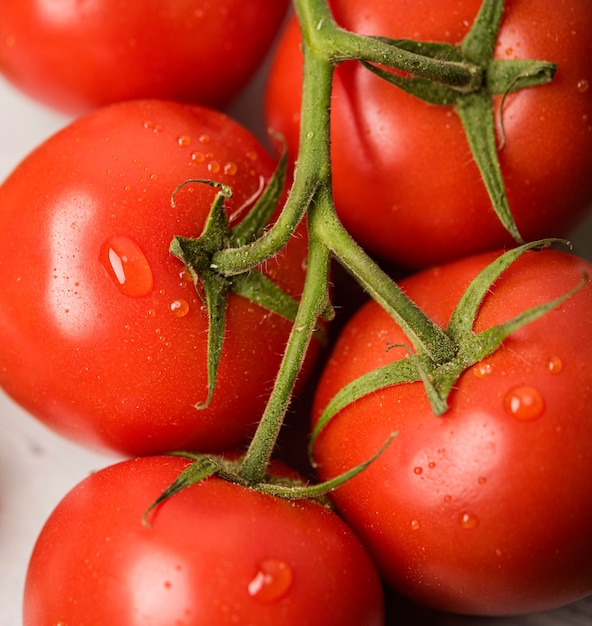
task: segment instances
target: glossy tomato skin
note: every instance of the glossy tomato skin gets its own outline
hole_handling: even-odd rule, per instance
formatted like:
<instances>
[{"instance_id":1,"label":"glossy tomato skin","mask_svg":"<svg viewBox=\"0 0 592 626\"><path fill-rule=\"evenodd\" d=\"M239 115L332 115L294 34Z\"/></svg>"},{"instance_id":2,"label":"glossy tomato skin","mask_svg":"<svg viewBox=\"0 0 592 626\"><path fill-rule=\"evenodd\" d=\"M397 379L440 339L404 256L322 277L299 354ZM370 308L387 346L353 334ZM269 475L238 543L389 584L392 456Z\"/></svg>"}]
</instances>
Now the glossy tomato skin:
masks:
<instances>
[{"instance_id":1,"label":"glossy tomato skin","mask_svg":"<svg viewBox=\"0 0 592 626\"><path fill-rule=\"evenodd\" d=\"M0 21L0 72L17 87L38 100L69 113L78 113L117 101L140 98L172 98L218 107L229 102L249 80L262 61L275 37L287 10L289 0L218 0L214 2L203 0L148 0L144 2L109 0L57 3L52 0L27 0L17 3L5 3Z\"/></svg>"},{"instance_id":2,"label":"glossy tomato skin","mask_svg":"<svg viewBox=\"0 0 592 626\"><path fill-rule=\"evenodd\" d=\"M588 284L556 309L512 334L494 354L467 370L458 381L449 398L449 409L441 418L432 414L421 383L397 385L362 398L340 412L320 435L313 450L322 479L333 476L375 454L394 431L398 433L386 451L367 470L334 492L335 505L361 539L389 584L420 603L451 612L496 615L542 611L584 597L592 592L592 507L588 496L592 483L591 413L592 391L592 285ZM557 297L579 283L592 264L557 250L527 253L502 275L486 298L475 322L478 332L510 318L529 307ZM396 325L376 304L367 304L351 319L339 339L318 386L314 409L316 417L338 389L362 373L405 356L404 349L389 346L410 343ZM438 323L444 326L469 280L493 257L487 253L421 273L401 283L406 292Z\"/></svg>"},{"instance_id":3,"label":"glossy tomato skin","mask_svg":"<svg viewBox=\"0 0 592 626\"><path fill-rule=\"evenodd\" d=\"M40 534L29 564L24 599L24 626L45 626L59 624L131 626L137 625L186 626L245 624L295 626L383 626L384 616L382 589L376 570L356 537L340 518L324 506L311 501L289 502L213 478L188 488L162 504L148 518L149 528L141 524L145 510L189 463L178 457L145 457L109 466L79 483L57 506Z\"/></svg>"},{"instance_id":4,"label":"glossy tomato skin","mask_svg":"<svg viewBox=\"0 0 592 626\"><path fill-rule=\"evenodd\" d=\"M332 101L332 147L334 192L338 214L355 239L376 256L410 268L420 268L511 244L491 207L459 119L452 108L429 105L395 88L354 62L342 63L335 73ZM496 98L496 120L500 162L505 177L509 203L525 241L568 233L584 216L592 199L588 176L592 160L592 96L590 64L592 41L587 34L592 28L592 11L588 0L570 0L564 3L534 0L507 0L495 55L498 59L536 59L556 62L559 67L552 83L510 94L504 100L502 114ZM481 0L420 0L416 2L373 0L332 0L330 4L338 24L361 34L460 43L481 6ZM298 25L293 20L283 35L273 63L267 88L266 105L268 126L285 135L295 156L298 143L301 62Z\"/></svg>"},{"instance_id":5,"label":"glossy tomato skin","mask_svg":"<svg viewBox=\"0 0 592 626\"><path fill-rule=\"evenodd\" d=\"M214 399L206 410L194 408L207 397L206 353L208 316L183 264L167 250L174 236L199 237L216 191L209 184L195 183L182 186L171 205L173 189L187 179L202 178L230 185L234 195L227 205L228 212L245 214L276 166L250 133L223 114L208 109L162 101L133 101L101 109L63 129L24 160L0 187L1 224L0 245L0 384L14 399L48 426L80 443L132 455L167 452L176 448L208 450L231 447L253 432L270 391L291 326L288 321L234 294L230 294L225 341ZM282 256L265 264L265 273L292 296L298 297L303 286L307 245L305 236L293 237ZM318 345L311 347L311 361Z\"/></svg>"}]
</instances>

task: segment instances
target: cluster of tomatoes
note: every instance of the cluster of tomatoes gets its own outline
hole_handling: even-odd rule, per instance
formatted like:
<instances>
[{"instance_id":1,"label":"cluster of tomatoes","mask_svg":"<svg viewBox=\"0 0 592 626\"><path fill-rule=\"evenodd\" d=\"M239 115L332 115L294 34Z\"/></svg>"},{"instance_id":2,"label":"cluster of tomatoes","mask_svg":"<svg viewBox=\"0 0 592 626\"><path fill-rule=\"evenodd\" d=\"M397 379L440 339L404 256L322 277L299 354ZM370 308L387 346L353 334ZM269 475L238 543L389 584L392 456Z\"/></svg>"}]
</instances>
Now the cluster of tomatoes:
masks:
<instances>
[{"instance_id":1,"label":"cluster of tomatoes","mask_svg":"<svg viewBox=\"0 0 592 626\"><path fill-rule=\"evenodd\" d=\"M299 464L306 477L329 481L373 459L369 466L329 493L331 506L313 499L288 499L228 479L263 416L293 328L293 319L238 292L232 278L219 283L224 314L211 306L212 289L170 249L176 237L197 239L210 227L222 190L228 237L235 236L276 175L278 156L222 110L253 76L279 34L266 86L265 124L287 143L288 179L271 220L279 219L299 157L303 55L298 17L323 1L297 0L297 15L289 15L289 0L58 3L46 1L11 3L0 16L0 70L15 86L48 105L77 114L77 118L26 157L0 186L0 386L21 406L52 429L77 443L130 457L89 476L60 502L44 527L31 558L24 597L24 626L256 624L312 626L382 626L385 618L385 586L436 610L483 615L526 614L567 604L592 593L592 284L592 263L558 247L524 251L487 287L471 320L451 320L474 278L516 244L498 220L454 107L424 103L352 60L338 64L333 75L331 110L331 179L336 213L351 236L394 277L407 297L450 337L459 327L486 342L493 328L506 332L499 348L468 366L449 391L445 412L436 416L423 380L383 386L342 406L311 440L309 434L340 391L371 372L406 359L419 370L408 335L387 311L338 268L332 286L337 319L313 337L296 379L296 397L268 472L278 484L301 484L285 461L302 460L309 440L315 465ZM592 8L588 0L506 0L495 51L496 60L545 59L558 65L552 82L493 97L499 161L516 226L526 241L567 235L587 214L592 203L592 39ZM486 0L330 0L335 22L348 31L397 40L461 43ZM280 250L251 272L297 302L308 279L308 232L303 219ZM200 454L217 455L222 470L191 478ZM219 359L212 368L212 323L217 315L225 333ZM160 503L159 498L181 475L188 485ZM527 314L552 302L542 314Z\"/></svg>"}]
</instances>

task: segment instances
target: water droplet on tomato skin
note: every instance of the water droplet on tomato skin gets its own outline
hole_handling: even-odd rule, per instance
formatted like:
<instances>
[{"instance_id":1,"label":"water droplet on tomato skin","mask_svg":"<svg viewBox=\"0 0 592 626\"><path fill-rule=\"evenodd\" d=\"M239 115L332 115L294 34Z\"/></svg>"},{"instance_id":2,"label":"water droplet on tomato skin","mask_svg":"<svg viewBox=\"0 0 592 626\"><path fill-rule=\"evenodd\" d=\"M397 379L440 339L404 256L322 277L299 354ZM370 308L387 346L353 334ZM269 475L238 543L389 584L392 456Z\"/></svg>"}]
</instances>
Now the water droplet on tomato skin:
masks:
<instances>
[{"instance_id":1,"label":"water droplet on tomato skin","mask_svg":"<svg viewBox=\"0 0 592 626\"><path fill-rule=\"evenodd\" d=\"M491 364L487 363L480 363L474 367L473 370L474 375L479 378L484 378L488 376L493 372L493 368Z\"/></svg>"},{"instance_id":2,"label":"water droplet on tomato skin","mask_svg":"<svg viewBox=\"0 0 592 626\"><path fill-rule=\"evenodd\" d=\"M170 303L170 310L172 314L176 317L184 317L189 311L189 305L186 300L182 299L178 299Z\"/></svg>"},{"instance_id":3,"label":"water droplet on tomato skin","mask_svg":"<svg viewBox=\"0 0 592 626\"><path fill-rule=\"evenodd\" d=\"M516 419L522 421L530 421L538 418L543 414L545 406L541 393L534 387L527 385L520 385L513 388L504 396L503 403L505 411Z\"/></svg>"},{"instance_id":4,"label":"water droplet on tomato skin","mask_svg":"<svg viewBox=\"0 0 592 626\"><path fill-rule=\"evenodd\" d=\"M414 520L416 519L412 520L410 525L412 530L419 530L421 526L421 525L418 520Z\"/></svg>"},{"instance_id":5,"label":"water droplet on tomato skin","mask_svg":"<svg viewBox=\"0 0 592 626\"><path fill-rule=\"evenodd\" d=\"M108 238L103 242L99 254L99 259L112 281L122 294L131 297L142 297L148 295L153 290L153 275L148 261L137 243L129 237L121 235Z\"/></svg>"},{"instance_id":6,"label":"water droplet on tomato skin","mask_svg":"<svg viewBox=\"0 0 592 626\"><path fill-rule=\"evenodd\" d=\"M259 602L266 604L274 602L284 597L291 587L293 580L293 573L291 567L282 560L274 558L269 558L260 562L257 567L257 571L255 575L248 584L247 588L249 595Z\"/></svg>"},{"instance_id":7,"label":"water droplet on tomato skin","mask_svg":"<svg viewBox=\"0 0 592 626\"><path fill-rule=\"evenodd\" d=\"M158 123L155 123L151 120L146 120L143 124L144 128L148 130L152 130L155 133L159 133L163 131L163 125Z\"/></svg>"},{"instance_id":8,"label":"water droplet on tomato skin","mask_svg":"<svg viewBox=\"0 0 592 626\"><path fill-rule=\"evenodd\" d=\"M552 357L547 361L546 365L548 372L555 375L559 374L562 370L563 364L559 357Z\"/></svg>"},{"instance_id":9,"label":"water droplet on tomato skin","mask_svg":"<svg viewBox=\"0 0 592 626\"><path fill-rule=\"evenodd\" d=\"M478 518L472 514L468 512L463 512L460 516L459 521L461 528L469 530L475 528L479 522Z\"/></svg>"},{"instance_id":10,"label":"water droplet on tomato skin","mask_svg":"<svg viewBox=\"0 0 592 626\"><path fill-rule=\"evenodd\" d=\"M589 88L589 81L585 79L581 79L583 80L579 80L577 84L577 88L580 93L585 93Z\"/></svg>"}]
</instances>

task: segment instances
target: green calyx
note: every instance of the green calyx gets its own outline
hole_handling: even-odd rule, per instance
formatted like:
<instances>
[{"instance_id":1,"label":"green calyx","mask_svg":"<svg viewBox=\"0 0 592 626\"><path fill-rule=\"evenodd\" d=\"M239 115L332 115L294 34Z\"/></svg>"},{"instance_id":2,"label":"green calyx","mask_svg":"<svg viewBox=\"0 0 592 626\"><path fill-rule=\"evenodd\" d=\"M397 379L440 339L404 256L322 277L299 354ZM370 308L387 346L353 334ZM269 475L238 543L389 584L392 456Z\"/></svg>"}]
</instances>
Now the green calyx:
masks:
<instances>
[{"instance_id":1,"label":"green calyx","mask_svg":"<svg viewBox=\"0 0 592 626\"><path fill-rule=\"evenodd\" d=\"M160 495L148 508L145 512L142 519L144 525L149 526L148 518L153 511L167 500L183 490L212 476L217 476L222 479L242 487L252 489L264 494L290 500L312 499L325 506L332 506L326 495L366 469L384 450L396 435L394 432L379 451L366 461L334 478L318 484L310 484L300 479L282 476L277 474L264 473L260 481L254 483L245 479L243 469L244 456L233 461L217 455L194 454L187 452L177 453L173 455L187 458L193 461Z\"/></svg>"},{"instance_id":2,"label":"green calyx","mask_svg":"<svg viewBox=\"0 0 592 626\"><path fill-rule=\"evenodd\" d=\"M202 179L193 179L185 181L174 190L172 198L173 207L176 193L183 186L190 183L200 183L219 188L213 202L201 236L197 238L176 236L170 244L170 252L184 263L192 278L197 292L206 306L208 315L208 389L206 399L195 407L199 409L207 408L215 391L216 379L224 342L228 296L232 292L244 297L265 308L293 322L298 309L297 302L256 269L232 277L224 276L217 271L213 258L216 252L227 248L245 244L259 237L268 223L284 188L286 165L285 156L280 162L276 171L257 202L241 222L233 228L230 227L225 204L233 195L229 187L216 182Z\"/></svg>"},{"instance_id":3,"label":"green calyx","mask_svg":"<svg viewBox=\"0 0 592 626\"><path fill-rule=\"evenodd\" d=\"M469 285L456 307L444 332L457 348L454 357L443 363L435 363L422 349L414 352L409 348L407 357L376 369L354 380L339 391L326 406L319 419L312 434L309 450L311 455L316 438L338 412L353 402L375 391L403 383L422 382L433 412L438 416L444 414L448 408L447 399L453 387L462 374L469 368L495 352L511 333L542 316L565 301L584 285L588 277L558 298L526 310L508 321L477 333L472 330L481 304L495 282L504 271L525 252L549 246L559 240L545 239L520 246L503 253L479 273Z\"/></svg>"},{"instance_id":4,"label":"green calyx","mask_svg":"<svg viewBox=\"0 0 592 626\"><path fill-rule=\"evenodd\" d=\"M547 83L553 79L557 66L553 63L535 60L498 60L493 57L504 5L503 0L484 0L479 13L470 31L459 46L441 43L381 39L386 43L398 48L439 61L453 62L468 68L479 68L473 72L481 77L480 82L461 88L454 85L431 81L416 75L408 76L394 73L365 59L360 60L366 68L381 78L412 95L431 104L443 106L452 106L458 114L465 131L470 148L481 174L493 208L502 224L516 242L523 243L523 239L519 232L509 206L498 156L498 144L495 131L495 116L492 96L501 95L503 100L506 95L514 91Z\"/></svg>"}]
</instances>

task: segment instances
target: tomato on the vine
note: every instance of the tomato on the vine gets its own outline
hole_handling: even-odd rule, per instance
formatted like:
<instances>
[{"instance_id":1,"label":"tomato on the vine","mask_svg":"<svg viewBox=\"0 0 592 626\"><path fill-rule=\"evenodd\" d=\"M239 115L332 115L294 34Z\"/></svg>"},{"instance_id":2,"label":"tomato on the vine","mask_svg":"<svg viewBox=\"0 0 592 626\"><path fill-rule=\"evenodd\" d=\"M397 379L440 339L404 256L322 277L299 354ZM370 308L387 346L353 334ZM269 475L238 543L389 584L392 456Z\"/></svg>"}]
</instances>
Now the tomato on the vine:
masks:
<instances>
[{"instance_id":1,"label":"tomato on the vine","mask_svg":"<svg viewBox=\"0 0 592 626\"><path fill-rule=\"evenodd\" d=\"M452 107L428 104L384 81L354 61L346 61L335 70L331 107L332 175L337 212L347 229L361 245L377 257L409 267L424 267L513 243L495 214L460 121ZM503 60L534 59L557 63L555 78L548 84L524 89L494 98L499 160L506 184L508 200L520 233L526 241L566 234L585 214L592 199L589 172L592 165L592 38L592 13L588 0L570 0L561 3L545 0L506 0L494 58ZM331 0L329 4L339 25L359 34L459 44L470 28L481 5L481 0L419 0L415 1ZM298 145L302 59L298 22L293 18L280 41L267 86L267 125L285 136L295 158Z\"/></svg>"},{"instance_id":2,"label":"tomato on the vine","mask_svg":"<svg viewBox=\"0 0 592 626\"><path fill-rule=\"evenodd\" d=\"M4 3L0 20L0 73L27 94L49 105L74 114L117 101L140 98L169 98L218 107L228 103L252 77L270 48L288 8L289 0L217 0L213 2L201 0L145 0L141 2L105 0L94 2L56 2L52 0L25 1Z\"/></svg>"},{"instance_id":3,"label":"tomato on the vine","mask_svg":"<svg viewBox=\"0 0 592 626\"><path fill-rule=\"evenodd\" d=\"M307 500L293 502L268 495L212 477L187 488L165 501L148 516L148 526L142 524L142 517L150 505L190 462L185 458L159 456L128 460L98 471L77 485L56 507L39 536L30 561L24 593L24 626L58 624L130 626L151 624L191 626L245 624L295 626L383 626L384 606L381 583L372 563L354 534L336 514L319 503Z\"/></svg>"},{"instance_id":4,"label":"tomato on the vine","mask_svg":"<svg viewBox=\"0 0 592 626\"><path fill-rule=\"evenodd\" d=\"M234 225L251 208L276 166L251 133L225 115L208 109L164 101L131 101L100 109L72 123L35 150L17 167L0 188L0 386L22 406L52 428L80 443L113 449L128 454L160 453L176 449L208 450L232 447L254 431L269 393L292 325L288 320L233 293L229 294L225 340L213 399L207 408L199 410L194 406L206 400L208 391L207 352L208 313L183 264L168 251L174 236L199 237L217 190L206 183L192 182L181 187L170 204L174 188L188 179L208 179L229 185L234 195L225 205ZM278 257L267 262L262 271L288 294L298 298L304 281L307 247L306 235L300 230ZM310 353L311 360L319 343L315 341Z\"/></svg>"},{"instance_id":5,"label":"tomato on the vine","mask_svg":"<svg viewBox=\"0 0 592 626\"><path fill-rule=\"evenodd\" d=\"M592 508L589 496L592 485L592 324L592 283L588 282L563 303L510 335L497 351L463 373L450 393L448 411L438 417L432 411L422 382L398 384L362 397L338 412L319 434L313 449L320 476L325 480L373 456L393 432L399 433L370 467L334 492L333 501L374 558L387 583L420 603L453 612L487 614L529 613L560 606L592 593ZM515 317L530 307L554 300L581 283L584 274L592 275L592 263L554 249L525 253L504 272L487 295L476 317L475 333ZM408 356L409 341L397 324L373 301L363 306L351 319L340 336L318 386L314 409L315 417L344 385L366 372ZM400 283L404 291L437 323L445 327L468 282L497 255L486 253L422 272Z\"/></svg>"}]
</instances>

